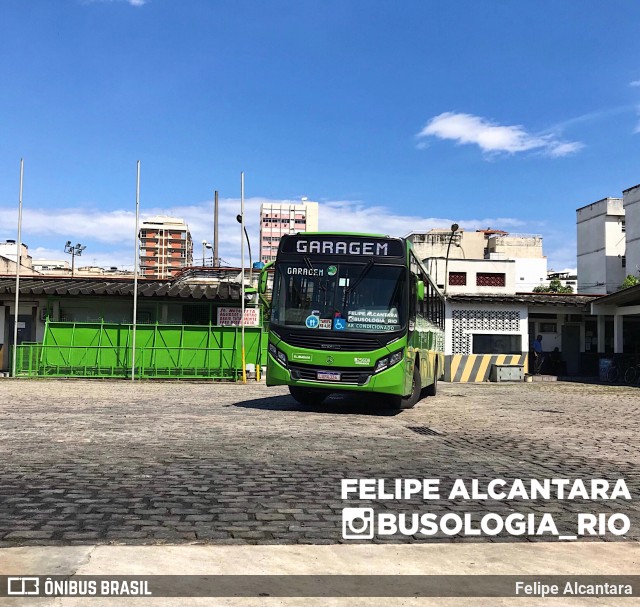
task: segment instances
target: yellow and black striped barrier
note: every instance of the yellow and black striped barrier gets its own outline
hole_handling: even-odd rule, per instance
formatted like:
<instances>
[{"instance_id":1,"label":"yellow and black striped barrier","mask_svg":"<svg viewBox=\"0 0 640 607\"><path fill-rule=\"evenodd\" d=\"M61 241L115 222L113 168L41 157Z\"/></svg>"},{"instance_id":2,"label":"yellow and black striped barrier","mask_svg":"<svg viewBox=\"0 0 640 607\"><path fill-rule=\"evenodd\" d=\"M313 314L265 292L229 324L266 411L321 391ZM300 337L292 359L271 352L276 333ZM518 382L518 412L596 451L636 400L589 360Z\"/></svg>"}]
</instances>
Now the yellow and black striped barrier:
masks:
<instances>
[{"instance_id":1,"label":"yellow and black striped barrier","mask_svg":"<svg viewBox=\"0 0 640 607\"><path fill-rule=\"evenodd\" d=\"M445 358L445 381L454 382L481 382L488 381L491 371L492 365L523 365L526 373L528 353L514 355L494 354L479 354L465 355L459 354L447 355Z\"/></svg>"}]
</instances>

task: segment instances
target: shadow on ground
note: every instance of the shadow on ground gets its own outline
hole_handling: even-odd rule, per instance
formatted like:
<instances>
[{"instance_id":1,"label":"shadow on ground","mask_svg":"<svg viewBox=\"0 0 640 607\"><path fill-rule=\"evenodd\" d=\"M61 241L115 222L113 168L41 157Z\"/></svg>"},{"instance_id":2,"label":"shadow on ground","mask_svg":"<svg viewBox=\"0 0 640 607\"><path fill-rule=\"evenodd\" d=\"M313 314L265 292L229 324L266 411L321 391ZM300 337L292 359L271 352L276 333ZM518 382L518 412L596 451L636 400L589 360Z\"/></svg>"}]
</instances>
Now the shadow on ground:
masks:
<instances>
[{"instance_id":1,"label":"shadow on ground","mask_svg":"<svg viewBox=\"0 0 640 607\"><path fill-rule=\"evenodd\" d=\"M308 406L300 404L289 395L285 395L249 400L245 400L224 406L229 406L252 409L278 411L290 411L335 414L375 416L396 416L400 411L391 407L381 398L370 395L361 395L336 393L327 397L323 403L319 405Z\"/></svg>"}]
</instances>

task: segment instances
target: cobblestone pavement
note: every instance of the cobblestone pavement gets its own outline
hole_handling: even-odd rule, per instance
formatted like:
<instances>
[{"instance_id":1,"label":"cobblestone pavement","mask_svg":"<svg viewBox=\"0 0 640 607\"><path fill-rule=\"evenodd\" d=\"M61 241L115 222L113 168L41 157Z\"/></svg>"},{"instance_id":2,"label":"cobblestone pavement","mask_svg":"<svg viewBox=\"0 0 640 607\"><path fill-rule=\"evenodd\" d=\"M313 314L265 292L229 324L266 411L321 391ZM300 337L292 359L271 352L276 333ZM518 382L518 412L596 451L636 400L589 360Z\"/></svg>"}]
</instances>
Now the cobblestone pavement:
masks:
<instances>
[{"instance_id":1,"label":"cobblestone pavement","mask_svg":"<svg viewBox=\"0 0 640 607\"><path fill-rule=\"evenodd\" d=\"M377 512L471 512L474 520L491 511L505 516L514 512L552 515L561 534L575 533L577 512L627 513L632 525L625 539L607 535L606 540L639 539L640 509L636 501L536 500L437 500L340 500L340 478L439 478L446 489L457 479L528 478L625 478L634 500L640 493L638 431L640 392L635 388L568 383L498 384L441 384L438 396L421 401L415 409L396 413L366 400L333 398L317 409L298 406L283 388L217 383L93 381L77 380L0 380L0 547L23 545L202 543L336 543L342 541L341 511L344 506L373 506ZM550 537L451 537L441 534L381 537L375 542L476 541L531 541ZM423 436L408 428L425 426L441 434Z\"/></svg>"}]
</instances>

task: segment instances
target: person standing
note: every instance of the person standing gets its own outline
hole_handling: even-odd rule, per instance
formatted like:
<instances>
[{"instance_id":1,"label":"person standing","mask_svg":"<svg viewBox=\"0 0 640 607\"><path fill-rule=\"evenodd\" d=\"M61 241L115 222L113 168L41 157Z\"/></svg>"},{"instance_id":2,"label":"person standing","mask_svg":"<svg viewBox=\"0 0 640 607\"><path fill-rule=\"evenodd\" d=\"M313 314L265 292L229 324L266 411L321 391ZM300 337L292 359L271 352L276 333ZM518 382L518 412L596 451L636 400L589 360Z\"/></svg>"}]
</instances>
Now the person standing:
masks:
<instances>
[{"instance_id":1,"label":"person standing","mask_svg":"<svg viewBox=\"0 0 640 607\"><path fill-rule=\"evenodd\" d=\"M538 334L536 338L533 342L534 362L534 374L540 374L542 367L544 358L542 346L542 336Z\"/></svg>"}]
</instances>

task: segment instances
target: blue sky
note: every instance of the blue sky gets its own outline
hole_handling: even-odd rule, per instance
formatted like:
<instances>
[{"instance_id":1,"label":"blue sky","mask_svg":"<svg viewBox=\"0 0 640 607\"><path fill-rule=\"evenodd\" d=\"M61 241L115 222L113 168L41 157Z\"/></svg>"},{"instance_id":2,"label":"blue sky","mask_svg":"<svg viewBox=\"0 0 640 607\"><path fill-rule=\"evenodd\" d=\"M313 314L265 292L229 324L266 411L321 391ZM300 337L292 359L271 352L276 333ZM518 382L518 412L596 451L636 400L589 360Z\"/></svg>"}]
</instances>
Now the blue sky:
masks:
<instances>
[{"instance_id":1,"label":"blue sky","mask_svg":"<svg viewBox=\"0 0 640 607\"><path fill-rule=\"evenodd\" d=\"M468 228L489 227L543 235L550 269L575 268L575 209L640 183L640 5L636 2L479 1L275 0L2 0L0 7L0 239L15 238L20 157L25 159L23 239L35 257L63 258L63 243L70 239L87 245L83 260L101 265L132 266L136 160L142 163L141 209L144 216L161 212L186 218L196 242L212 238L212 198L216 188L222 200L221 257L233 263L239 259L240 236L237 223L240 171L245 171L248 228L257 245L259 202L307 198L320 201L320 227L403 234L457 222Z\"/></svg>"}]
</instances>

